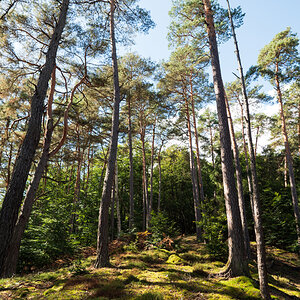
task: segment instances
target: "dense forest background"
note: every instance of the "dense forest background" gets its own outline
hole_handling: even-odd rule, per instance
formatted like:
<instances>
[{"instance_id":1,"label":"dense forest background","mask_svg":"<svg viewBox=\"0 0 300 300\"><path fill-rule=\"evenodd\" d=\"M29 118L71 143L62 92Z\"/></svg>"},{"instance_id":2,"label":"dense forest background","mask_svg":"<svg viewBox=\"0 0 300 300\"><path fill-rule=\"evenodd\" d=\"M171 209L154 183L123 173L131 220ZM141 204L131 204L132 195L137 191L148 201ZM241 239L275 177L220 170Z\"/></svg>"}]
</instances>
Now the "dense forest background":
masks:
<instances>
[{"instance_id":1,"label":"dense forest background","mask_svg":"<svg viewBox=\"0 0 300 300\"><path fill-rule=\"evenodd\" d=\"M228 219L224 197L225 182L222 167L224 160L222 138L224 128L219 124L220 112L216 110L216 96L209 72L212 55L209 48L206 14L199 1L173 1L168 39L173 50L168 61L157 64L132 52L117 58L116 49L131 42L135 32L146 32L154 26L149 13L138 6L137 1L5 1L0 4L1 45L0 64L0 169L1 241L8 241L1 255L16 246L17 272L34 269L48 265L62 255L71 254L83 247L101 245L101 213L106 213L106 229L110 241L121 236L147 230L152 233L150 243L157 244L167 237L194 234L215 257L225 262L228 256ZM300 249L299 213L298 202L300 174L300 101L298 36L290 27L268 41L241 84L239 74L236 81L225 84L222 92L225 96L232 151L231 163L237 171L234 176L237 181L238 196L243 198L244 214L239 217L251 241L257 238L255 215L255 190L259 191L259 204L265 244L298 253ZM217 42L234 41L234 29L243 25L243 13L240 7L231 9L231 14L216 1L212 1L212 6ZM277 114L270 117L261 109L265 104L278 101L281 106ZM264 82L273 85L274 93L265 93ZM256 181L252 179L253 171L251 161L256 167ZM253 152L249 146L249 128L252 133L251 142ZM6 232L14 233L13 237L6 237ZM113 155L114 144L118 148ZM248 96L245 102L245 90Z\"/></svg>"}]
</instances>

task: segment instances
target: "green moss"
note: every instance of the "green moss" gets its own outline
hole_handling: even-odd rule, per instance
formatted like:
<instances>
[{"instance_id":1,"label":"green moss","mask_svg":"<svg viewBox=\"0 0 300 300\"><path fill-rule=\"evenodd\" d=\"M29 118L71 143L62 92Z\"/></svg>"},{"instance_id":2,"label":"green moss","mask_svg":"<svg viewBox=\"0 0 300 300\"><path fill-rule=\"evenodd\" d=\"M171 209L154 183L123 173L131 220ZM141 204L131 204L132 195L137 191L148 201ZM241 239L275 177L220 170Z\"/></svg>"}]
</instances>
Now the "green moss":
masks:
<instances>
[{"instance_id":1,"label":"green moss","mask_svg":"<svg viewBox=\"0 0 300 300\"><path fill-rule=\"evenodd\" d=\"M183 264L184 262L184 260L177 255L175 254L171 254L168 259L167 262L169 264L176 264L174 265Z\"/></svg>"},{"instance_id":2,"label":"green moss","mask_svg":"<svg viewBox=\"0 0 300 300\"><path fill-rule=\"evenodd\" d=\"M138 296L135 298L133 299L140 300L163 300L164 298L162 294L158 293L147 292L142 295Z\"/></svg>"}]
</instances>

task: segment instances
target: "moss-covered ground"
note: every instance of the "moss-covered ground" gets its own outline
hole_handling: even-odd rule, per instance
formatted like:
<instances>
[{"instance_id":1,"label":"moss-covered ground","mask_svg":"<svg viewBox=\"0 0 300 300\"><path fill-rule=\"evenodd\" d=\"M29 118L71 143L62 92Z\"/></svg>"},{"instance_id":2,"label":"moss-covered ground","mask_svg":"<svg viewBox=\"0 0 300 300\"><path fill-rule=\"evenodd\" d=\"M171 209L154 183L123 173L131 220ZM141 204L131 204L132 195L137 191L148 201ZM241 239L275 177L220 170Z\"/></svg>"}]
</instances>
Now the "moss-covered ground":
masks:
<instances>
[{"instance_id":1,"label":"moss-covered ground","mask_svg":"<svg viewBox=\"0 0 300 300\"><path fill-rule=\"evenodd\" d=\"M212 275L220 271L224 264L213 259L206 251L204 245L197 243L194 236L182 237L176 250L155 249L139 251L133 248L127 247L111 257L112 268L95 269L92 267L95 256L75 260L72 264L64 267L22 276L0 280L0 299L51 299L55 300L80 299L139 299L143 300L160 299L260 299L257 281L255 262L251 263L252 280L246 277L239 277L227 280L223 280ZM298 255L274 248L268 248L268 258L269 278L272 294L272 299L300 299L300 261Z\"/></svg>"}]
</instances>

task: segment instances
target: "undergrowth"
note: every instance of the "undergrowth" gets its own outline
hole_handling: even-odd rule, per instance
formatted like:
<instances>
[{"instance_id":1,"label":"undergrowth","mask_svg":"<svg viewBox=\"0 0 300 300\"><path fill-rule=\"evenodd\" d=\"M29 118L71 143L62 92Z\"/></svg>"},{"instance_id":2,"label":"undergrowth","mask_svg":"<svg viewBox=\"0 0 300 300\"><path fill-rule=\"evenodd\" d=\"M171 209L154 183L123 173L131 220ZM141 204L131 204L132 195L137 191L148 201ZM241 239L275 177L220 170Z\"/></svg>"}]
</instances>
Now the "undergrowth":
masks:
<instances>
[{"instance_id":1,"label":"undergrowth","mask_svg":"<svg viewBox=\"0 0 300 300\"><path fill-rule=\"evenodd\" d=\"M138 299L142 300L181 299L261 299L258 288L255 261L251 262L250 266L252 279L245 277L239 277L228 280L222 280L209 276L220 271L224 264L209 254L206 245L197 243L195 237L190 236L175 240L177 246L172 249L166 249L145 243L145 248L141 250L137 240L128 242L127 246L117 241L113 244L116 249L118 244L120 249L111 257L112 268L93 269L94 256L77 258L68 266L51 270L47 272L38 272L18 277L0 280L0 299L103 299ZM272 289L272 299L290 299L300 297L300 275L299 271L300 265L299 256L276 248L268 248L268 257L269 279Z\"/></svg>"}]
</instances>

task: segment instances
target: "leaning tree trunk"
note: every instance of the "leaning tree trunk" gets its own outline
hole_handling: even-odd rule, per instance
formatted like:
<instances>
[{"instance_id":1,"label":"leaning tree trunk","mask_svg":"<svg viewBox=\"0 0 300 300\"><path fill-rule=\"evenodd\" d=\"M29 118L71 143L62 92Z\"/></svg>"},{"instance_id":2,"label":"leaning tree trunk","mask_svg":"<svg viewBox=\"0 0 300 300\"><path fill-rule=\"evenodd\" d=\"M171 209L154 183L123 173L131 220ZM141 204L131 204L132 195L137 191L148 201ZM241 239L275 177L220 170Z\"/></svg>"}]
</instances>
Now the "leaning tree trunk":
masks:
<instances>
[{"instance_id":1,"label":"leaning tree trunk","mask_svg":"<svg viewBox=\"0 0 300 300\"><path fill-rule=\"evenodd\" d=\"M32 181L27 191L23 205L19 216L15 226L12 238L9 245L9 255L6 256L4 265L3 274L4 277L9 277L16 273L17 265L19 254L21 242L25 229L30 217L33 205L35 201L36 197L36 193L41 179L49 159L49 150L50 148L53 130L52 107L54 90L55 86L55 67L52 76L51 90L50 92L48 104L47 117L46 130L44 140L43 148L41 157L38 164Z\"/></svg>"},{"instance_id":2,"label":"leaning tree trunk","mask_svg":"<svg viewBox=\"0 0 300 300\"><path fill-rule=\"evenodd\" d=\"M226 270L224 270L224 275L229 276L249 275L249 270L244 247L243 233L236 188L234 174L233 159L231 149L231 144L227 118L224 90L220 67L214 23L210 0L203 0L205 15L206 26L208 35L214 86L216 96L219 124L220 136L221 160L223 179L223 183L225 200L228 229L228 239L229 255Z\"/></svg>"},{"instance_id":3,"label":"leaning tree trunk","mask_svg":"<svg viewBox=\"0 0 300 300\"><path fill-rule=\"evenodd\" d=\"M260 292L263 299L270 299L270 295L268 285L265 248L261 214L260 200L258 186L256 170L256 165L255 156L252 138L249 108L248 100L242 66L236 37L235 32L234 26L231 15L231 11L229 3L229 0L227 0L229 16L235 45L238 64L243 95L244 104L246 109L246 125L247 131L249 152L251 177L253 193L253 208L252 206L253 213L254 225L257 247L257 261L259 278L260 288Z\"/></svg>"},{"instance_id":4,"label":"leaning tree trunk","mask_svg":"<svg viewBox=\"0 0 300 300\"><path fill-rule=\"evenodd\" d=\"M298 244L300 247L300 216L299 209L298 198L295 180L293 164L289 143L287 131L285 118L283 106L281 90L279 80L279 78L277 74L278 72L278 65L276 65L276 70L275 81L277 92L278 99L280 106L280 114L282 126L282 131L285 148L286 156L286 161L289 173L289 178L291 191L293 208L294 212L294 216L296 223L296 228Z\"/></svg>"},{"instance_id":5,"label":"leaning tree trunk","mask_svg":"<svg viewBox=\"0 0 300 300\"><path fill-rule=\"evenodd\" d=\"M116 161L115 178L115 184L114 182L115 190L115 198L116 206L117 224L117 237L120 237L121 231L121 222L120 205L119 190L118 175L118 165Z\"/></svg>"},{"instance_id":6,"label":"leaning tree trunk","mask_svg":"<svg viewBox=\"0 0 300 300\"><path fill-rule=\"evenodd\" d=\"M44 140L42 154L36 169L32 180L27 190L25 198L17 221L15 226L13 235L10 244L8 253L9 253L5 260L5 265L4 267L6 276L12 276L16 271L20 248L22 238L30 217L32 210L32 208L36 200L36 193L43 174L44 174L50 157L57 153L64 143L60 142L53 151L50 152L50 147L53 131L54 129L52 115L52 107L56 81L55 80L55 67L52 74L52 79L51 88L48 99L47 119L46 130L44 137ZM84 78L77 84L76 84L71 93L70 101L64 113L64 134L62 138L63 142L66 139L64 137L67 133L67 119L69 110L73 101L74 94L79 85L83 82Z\"/></svg>"},{"instance_id":7,"label":"leaning tree trunk","mask_svg":"<svg viewBox=\"0 0 300 300\"><path fill-rule=\"evenodd\" d=\"M114 18L115 6L115 0L110 0L110 36L112 51L113 82L114 84L114 99L112 121L111 138L110 147L106 172L103 188L101 203L100 202L99 216L97 240L97 256L95 264L95 268L105 267L110 265L109 258L108 240L109 226L109 209L112 185L113 185L115 165L117 153L118 140L119 118L120 94L118 67L116 50Z\"/></svg>"},{"instance_id":8,"label":"leaning tree trunk","mask_svg":"<svg viewBox=\"0 0 300 300\"><path fill-rule=\"evenodd\" d=\"M64 0L62 3L59 19L53 33L46 56L46 60L39 77L35 92L31 100L31 116L28 123L27 131L18 156L16 160L10 184L4 198L0 215L0 277L5 275L3 273L4 262L13 233L22 201L27 179L36 150L40 139L41 127L41 123L44 110L44 101L48 87L48 83L50 79L55 63L59 43L66 21L67 13L69 4L69 0Z\"/></svg>"},{"instance_id":9,"label":"leaning tree trunk","mask_svg":"<svg viewBox=\"0 0 300 300\"><path fill-rule=\"evenodd\" d=\"M235 161L236 177L237 187L239 206L244 237L245 249L248 258L249 260L251 256L250 241L248 227L246 215L245 201L244 196L242 180L242 169L240 163L239 152L237 143L235 137L233 122L227 97L225 94L225 100L228 116L228 121L232 144L234 160Z\"/></svg>"}]
</instances>

